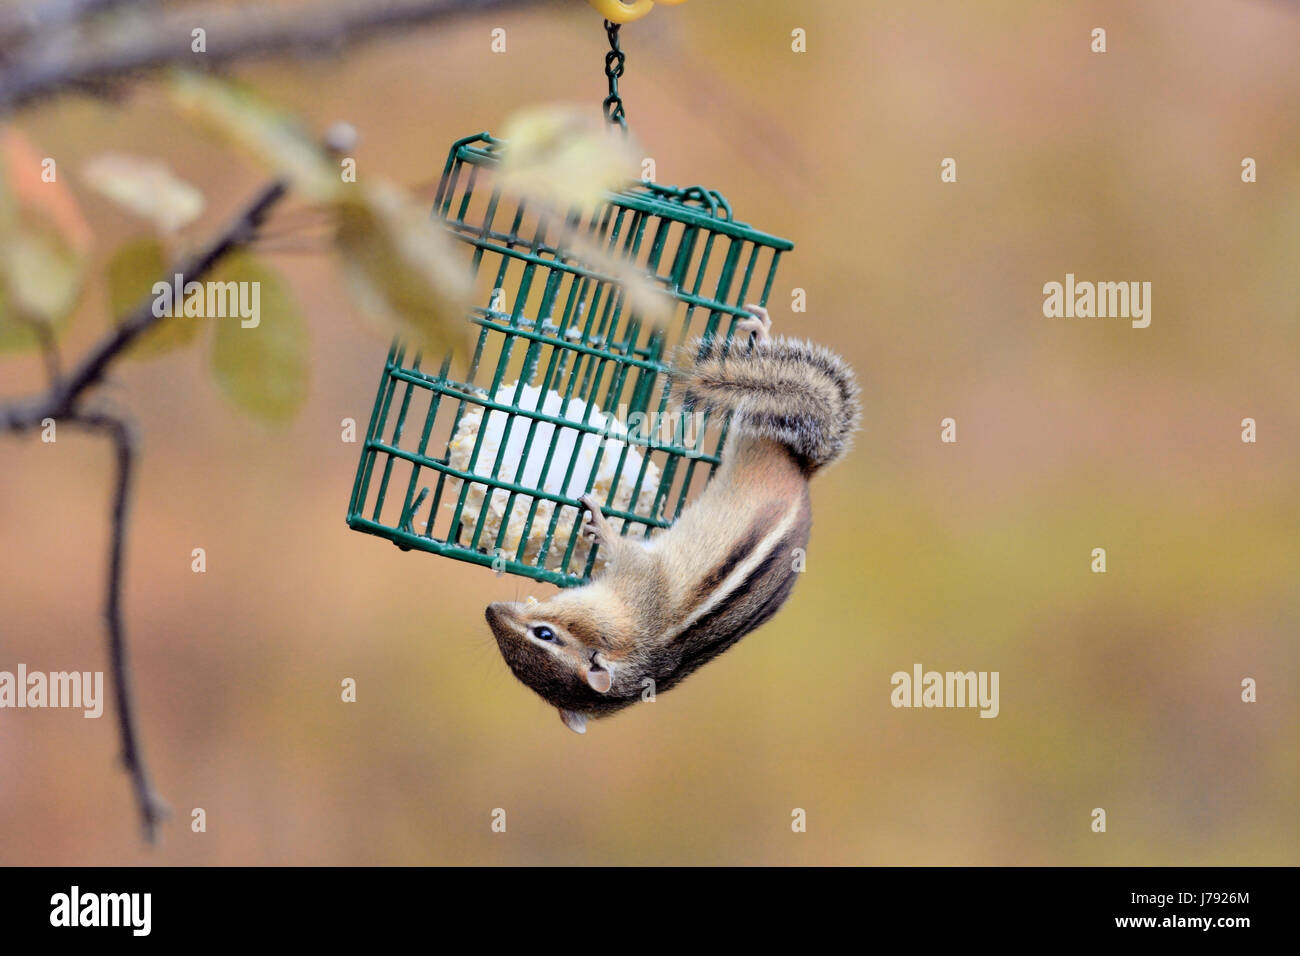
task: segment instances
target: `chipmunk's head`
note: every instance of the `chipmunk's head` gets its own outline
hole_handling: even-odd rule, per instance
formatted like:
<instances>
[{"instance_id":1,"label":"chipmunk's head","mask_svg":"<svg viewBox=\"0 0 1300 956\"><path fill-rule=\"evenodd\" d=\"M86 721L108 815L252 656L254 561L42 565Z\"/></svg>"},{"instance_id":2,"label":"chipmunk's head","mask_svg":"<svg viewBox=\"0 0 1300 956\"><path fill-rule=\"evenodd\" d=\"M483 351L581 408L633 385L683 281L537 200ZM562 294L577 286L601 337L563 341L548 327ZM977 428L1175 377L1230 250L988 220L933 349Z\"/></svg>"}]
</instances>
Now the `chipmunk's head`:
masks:
<instances>
[{"instance_id":1,"label":"chipmunk's head","mask_svg":"<svg viewBox=\"0 0 1300 956\"><path fill-rule=\"evenodd\" d=\"M622 705L618 692L621 655L604 635L610 631L612 623L599 617L592 605L570 591L543 602L514 603L506 602L492 603L486 610L486 617L506 662L517 678L558 709L565 724L577 733L585 733L586 716L608 712Z\"/></svg>"}]
</instances>

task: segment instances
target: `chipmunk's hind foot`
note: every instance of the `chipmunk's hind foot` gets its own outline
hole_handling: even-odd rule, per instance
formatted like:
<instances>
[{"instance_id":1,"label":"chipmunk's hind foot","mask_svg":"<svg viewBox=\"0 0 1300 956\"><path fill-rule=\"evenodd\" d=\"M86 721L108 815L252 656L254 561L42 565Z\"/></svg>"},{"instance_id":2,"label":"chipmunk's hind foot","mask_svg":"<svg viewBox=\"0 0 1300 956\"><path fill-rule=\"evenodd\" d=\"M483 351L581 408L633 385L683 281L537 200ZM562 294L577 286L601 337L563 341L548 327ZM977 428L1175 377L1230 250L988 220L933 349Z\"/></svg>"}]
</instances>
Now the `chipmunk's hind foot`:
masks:
<instances>
[{"instance_id":1,"label":"chipmunk's hind foot","mask_svg":"<svg viewBox=\"0 0 1300 956\"><path fill-rule=\"evenodd\" d=\"M765 347L770 345L771 339L770 333L772 322L767 310L762 306L755 304L746 304L745 309L751 313L750 317L740 320L735 324L735 328L740 331L747 331L752 332L756 346Z\"/></svg>"}]
</instances>

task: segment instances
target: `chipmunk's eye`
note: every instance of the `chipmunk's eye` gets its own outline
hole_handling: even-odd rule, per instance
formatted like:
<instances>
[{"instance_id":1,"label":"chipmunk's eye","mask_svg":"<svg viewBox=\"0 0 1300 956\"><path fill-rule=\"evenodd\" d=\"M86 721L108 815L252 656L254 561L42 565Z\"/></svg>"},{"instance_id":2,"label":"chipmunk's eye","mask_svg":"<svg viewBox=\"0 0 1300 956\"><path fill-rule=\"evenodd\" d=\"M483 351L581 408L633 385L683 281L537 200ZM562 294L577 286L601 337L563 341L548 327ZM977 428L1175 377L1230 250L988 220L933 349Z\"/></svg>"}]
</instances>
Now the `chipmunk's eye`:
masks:
<instances>
[{"instance_id":1,"label":"chipmunk's eye","mask_svg":"<svg viewBox=\"0 0 1300 956\"><path fill-rule=\"evenodd\" d=\"M549 627L543 626L537 626L532 629L533 636L539 640L559 643L554 633Z\"/></svg>"}]
</instances>

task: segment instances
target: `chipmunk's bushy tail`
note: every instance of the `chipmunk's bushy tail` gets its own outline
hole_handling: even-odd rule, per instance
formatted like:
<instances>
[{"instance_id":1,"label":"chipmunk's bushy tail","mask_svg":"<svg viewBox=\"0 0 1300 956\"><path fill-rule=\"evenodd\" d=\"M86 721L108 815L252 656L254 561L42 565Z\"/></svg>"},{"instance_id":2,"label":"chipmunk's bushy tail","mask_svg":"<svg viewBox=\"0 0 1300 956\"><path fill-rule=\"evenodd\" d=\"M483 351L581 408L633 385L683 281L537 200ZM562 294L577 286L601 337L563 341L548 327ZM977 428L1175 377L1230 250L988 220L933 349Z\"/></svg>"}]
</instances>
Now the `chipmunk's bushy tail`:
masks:
<instances>
[{"instance_id":1,"label":"chipmunk's bushy tail","mask_svg":"<svg viewBox=\"0 0 1300 956\"><path fill-rule=\"evenodd\" d=\"M731 428L786 444L812 471L832 463L847 453L860 419L859 389L852 369L835 352L808 342L780 337L765 345L750 346L735 340L727 353L722 339L706 343L695 342L672 374L684 411L736 412Z\"/></svg>"}]
</instances>

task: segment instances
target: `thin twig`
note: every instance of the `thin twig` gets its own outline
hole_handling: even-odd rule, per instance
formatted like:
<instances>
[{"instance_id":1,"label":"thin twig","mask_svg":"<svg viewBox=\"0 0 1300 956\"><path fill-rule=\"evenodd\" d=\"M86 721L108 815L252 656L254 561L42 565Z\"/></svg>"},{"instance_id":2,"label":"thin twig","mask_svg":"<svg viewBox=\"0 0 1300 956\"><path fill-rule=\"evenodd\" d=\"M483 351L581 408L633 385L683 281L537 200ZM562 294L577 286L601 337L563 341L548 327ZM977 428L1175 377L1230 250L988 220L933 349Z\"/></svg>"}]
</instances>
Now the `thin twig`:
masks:
<instances>
[{"instance_id":1,"label":"thin twig","mask_svg":"<svg viewBox=\"0 0 1300 956\"><path fill-rule=\"evenodd\" d=\"M272 221L267 222L258 232L258 238L275 237L306 234L313 230L331 230L335 224L332 212L328 207L314 206L303 206L287 209L281 208Z\"/></svg>"},{"instance_id":2,"label":"thin twig","mask_svg":"<svg viewBox=\"0 0 1300 956\"><path fill-rule=\"evenodd\" d=\"M68 421L106 435L113 444L116 460L115 480L111 511L111 529L105 609L110 666L114 687L123 763L131 779L146 841L155 842L159 826L169 813L166 804L154 789L146 766L140 741L122 607L125 544L135 450L133 431L126 420L101 412L74 414Z\"/></svg>"},{"instance_id":3,"label":"thin twig","mask_svg":"<svg viewBox=\"0 0 1300 956\"><path fill-rule=\"evenodd\" d=\"M296 255L306 255L311 256L322 255L330 251L330 246L324 242L312 244L301 243L297 244L286 243L273 244L256 244L252 247L261 254L269 256Z\"/></svg>"}]
</instances>

